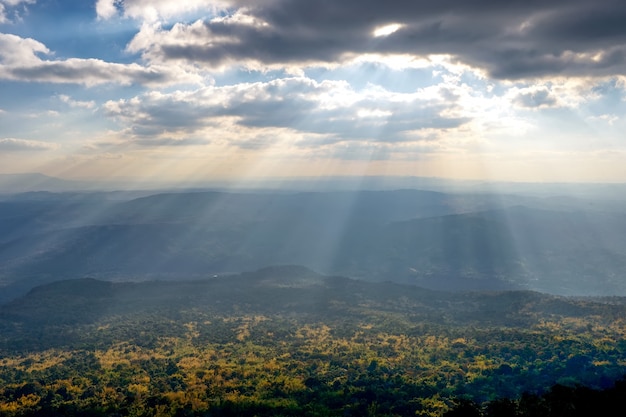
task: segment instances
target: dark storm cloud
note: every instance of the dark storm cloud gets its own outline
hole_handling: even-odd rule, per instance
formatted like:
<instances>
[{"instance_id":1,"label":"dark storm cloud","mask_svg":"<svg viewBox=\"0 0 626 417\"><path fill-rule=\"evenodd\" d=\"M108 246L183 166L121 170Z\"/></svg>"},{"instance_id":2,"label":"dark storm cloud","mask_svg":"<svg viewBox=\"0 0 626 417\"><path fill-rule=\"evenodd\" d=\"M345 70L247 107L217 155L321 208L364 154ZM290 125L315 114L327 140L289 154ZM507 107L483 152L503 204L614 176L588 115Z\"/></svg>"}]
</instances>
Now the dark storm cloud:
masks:
<instances>
[{"instance_id":1,"label":"dark storm cloud","mask_svg":"<svg viewBox=\"0 0 626 417\"><path fill-rule=\"evenodd\" d=\"M325 0L311 1L291 0L235 1L246 13L266 25L254 25L228 20L205 22L204 42L188 42L172 37L166 42L153 45L147 53L167 59L183 59L215 65L225 62L254 60L266 63L336 62L345 54L375 53L450 54L462 62L482 68L495 78L512 79L553 74L576 75L604 75L621 74L626 71L626 2L622 0L587 1L582 0L527 1L463 0L425 1L393 0ZM396 22L405 26L388 36L375 38L372 34L374 28Z\"/></svg>"}]
</instances>

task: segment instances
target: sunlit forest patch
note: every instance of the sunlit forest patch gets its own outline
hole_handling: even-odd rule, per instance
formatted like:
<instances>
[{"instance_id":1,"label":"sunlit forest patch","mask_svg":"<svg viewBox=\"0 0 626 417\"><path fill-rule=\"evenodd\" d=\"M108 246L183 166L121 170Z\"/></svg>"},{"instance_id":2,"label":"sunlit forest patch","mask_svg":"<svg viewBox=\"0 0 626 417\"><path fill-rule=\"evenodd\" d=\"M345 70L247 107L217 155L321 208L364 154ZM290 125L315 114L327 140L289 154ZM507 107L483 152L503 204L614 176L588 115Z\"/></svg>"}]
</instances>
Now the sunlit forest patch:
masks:
<instances>
[{"instance_id":1,"label":"sunlit forest patch","mask_svg":"<svg viewBox=\"0 0 626 417\"><path fill-rule=\"evenodd\" d=\"M2 309L1 412L7 416L48 415L242 415L412 415L435 416L458 411L461 406L492 403L506 399L516 401L526 395L542 396L558 384L564 387L584 386L596 390L608 390L626 374L626 325L623 319L626 308L620 300L576 299L516 292L457 294L433 292L406 286L393 287L338 278L321 278L317 285L264 296L277 288L264 282L268 271L183 284L148 282L140 284L112 284L106 311L95 303L80 303L85 320L73 320L51 297L60 287L69 295L74 293L102 300L102 293L88 294L87 288L99 288L101 284L88 280L68 281L39 288ZM324 308L299 302L314 297L328 301ZM244 289L239 282L261 282ZM236 305L227 302L234 293L240 303ZM36 299L39 309L24 309ZM511 302L524 306L512 310ZM45 300L55 307L47 311Z\"/></svg>"}]
</instances>

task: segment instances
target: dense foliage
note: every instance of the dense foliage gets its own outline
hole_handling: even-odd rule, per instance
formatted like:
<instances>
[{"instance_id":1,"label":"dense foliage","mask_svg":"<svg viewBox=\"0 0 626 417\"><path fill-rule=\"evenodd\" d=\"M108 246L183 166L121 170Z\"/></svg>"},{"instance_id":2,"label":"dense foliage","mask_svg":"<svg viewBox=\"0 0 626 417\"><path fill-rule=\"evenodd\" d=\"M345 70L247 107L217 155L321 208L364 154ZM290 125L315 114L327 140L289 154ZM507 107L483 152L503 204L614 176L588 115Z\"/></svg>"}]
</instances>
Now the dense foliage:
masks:
<instances>
[{"instance_id":1,"label":"dense foliage","mask_svg":"<svg viewBox=\"0 0 626 417\"><path fill-rule=\"evenodd\" d=\"M563 417L613 416L617 417L623 415L623 402L626 397L626 380L620 380L611 388L599 390L581 386L569 387L557 384L541 395L535 395L526 393L516 400L501 398L479 405L469 400L458 400L451 410L445 412L444 417Z\"/></svg>"},{"instance_id":2,"label":"dense foliage","mask_svg":"<svg viewBox=\"0 0 626 417\"><path fill-rule=\"evenodd\" d=\"M273 268L251 274L183 283L156 282L116 284L91 280L66 281L39 288L0 309L0 416L108 415L157 416L226 415L307 415L312 416L391 415L453 416L471 409L483 415L557 415L523 413L532 403L543 408L551 395L564 391L577 398L580 384L588 390L610 389L626 372L626 310L623 299L576 300L523 292L479 294L447 294L392 284L371 284L340 278L323 278L300 268ZM494 407L514 407L515 414L493 414Z\"/></svg>"}]
</instances>

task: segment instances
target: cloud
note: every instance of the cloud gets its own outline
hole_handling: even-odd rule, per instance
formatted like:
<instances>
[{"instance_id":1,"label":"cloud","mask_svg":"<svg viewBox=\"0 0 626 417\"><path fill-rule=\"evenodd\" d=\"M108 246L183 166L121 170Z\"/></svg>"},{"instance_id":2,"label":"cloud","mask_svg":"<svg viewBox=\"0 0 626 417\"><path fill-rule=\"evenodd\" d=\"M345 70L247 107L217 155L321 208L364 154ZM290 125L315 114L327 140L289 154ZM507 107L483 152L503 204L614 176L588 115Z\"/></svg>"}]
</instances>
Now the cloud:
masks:
<instances>
[{"instance_id":1,"label":"cloud","mask_svg":"<svg viewBox=\"0 0 626 417\"><path fill-rule=\"evenodd\" d=\"M31 4L35 3L35 0L0 0L0 24L4 23L8 23L15 19L19 19L20 16L18 11L14 9L21 4ZM8 15L8 9L13 13L13 20Z\"/></svg>"},{"instance_id":2,"label":"cloud","mask_svg":"<svg viewBox=\"0 0 626 417\"><path fill-rule=\"evenodd\" d=\"M513 104L519 107L526 108L538 108L555 107L559 104L556 98L548 88L544 86L535 86L519 89L513 89L512 92L513 97L512 100Z\"/></svg>"},{"instance_id":3,"label":"cloud","mask_svg":"<svg viewBox=\"0 0 626 417\"><path fill-rule=\"evenodd\" d=\"M427 56L432 54L449 55L466 64L483 70L492 77L500 79L519 79L555 75L574 76L584 74L598 76L620 75L626 72L626 4L621 0L605 0L594 2L579 0L493 2L486 0L444 0L435 2L359 0L321 0L314 2L295 0L232 0L230 16L240 16L234 19L208 17L188 24L180 23L168 28L144 26L129 46L129 50L143 53L145 58L155 62L172 61L193 62L211 68L219 68L225 65L303 65L344 62L352 57L364 54ZM126 10L144 3L138 2L124 2ZM376 36L381 28L385 28L384 36Z\"/></svg>"},{"instance_id":4,"label":"cloud","mask_svg":"<svg viewBox=\"0 0 626 417\"><path fill-rule=\"evenodd\" d=\"M117 0L97 0L96 5L96 12L98 19L102 19L106 20L111 18L118 14L118 7L121 1Z\"/></svg>"},{"instance_id":5,"label":"cloud","mask_svg":"<svg viewBox=\"0 0 626 417\"><path fill-rule=\"evenodd\" d=\"M193 13L215 14L218 11L228 6L230 2L211 0L187 0L183 1L175 0L98 0L96 4L96 12L99 19L109 19L119 15L129 18L151 22L159 20L167 20Z\"/></svg>"},{"instance_id":6,"label":"cloud","mask_svg":"<svg viewBox=\"0 0 626 417\"><path fill-rule=\"evenodd\" d=\"M151 138L145 142L150 144L155 137L176 138L205 135L224 132L226 137L243 136L236 140L239 147L260 148L268 141L258 138L276 134L276 130L287 129L296 137L310 135L323 136L328 143L356 140L365 140L379 142L399 142L419 139L421 130L436 129L443 131L461 126L468 121L467 117L451 113L456 105L445 89L429 91L422 90L412 93L393 93L378 87L357 91L344 81L316 81L301 77L219 87L212 86L192 91L179 91L171 93L150 92L129 100L108 101L102 106L105 113L119 122L131 138Z\"/></svg>"},{"instance_id":7,"label":"cloud","mask_svg":"<svg viewBox=\"0 0 626 417\"><path fill-rule=\"evenodd\" d=\"M59 95L59 100L66 104L67 104L71 107L76 107L80 108L93 109L96 105L95 101L82 101L74 100L68 96L66 95Z\"/></svg>"},{"instance_id":8,"label":"cloud","mask_svg":"<svg viewBox=\"0 0 626 417\"><path fill-rule=\"evenodd\" d=\"M72 58L64 60L43 60L39 55L52 55L51 51L42 43L30 38L22 38L16 35L0 33L0 79L20 81L80 84L88 86L109 83L128 85L132 84L157 85L198 82L200 78L179 68L160 66L151 66L145 67L136 63L128 64L111 63L98 59L86 59Z\"/></svg>"},{"instance_id":9,"label":"cloud","mask_svg":"<svg viewBox=\"0 0 626 417\"><path fill-rule=\"evenodd\" d=\"M190 138L167 138L169 137L153 138L140 137L136 138L132 141L132 144L140 146L159 147L173 147L188 146L205 145L210 142L204 139Z\"/></svg>"},{"instance_id":10,"label":"cloud","mask_svg":"<svg viewBox=\"0 0 626 417\"><path fill-rule=\"evenodd\" d=\"M589 117L588 119L593 122L600 122L605 123L611 126L613 126L616 122L620 120L620 119L621 118L614 114L601 114L603 115Z\"/></svg>"},{"instance_id":11,"label":"cloud","mask_svg":"<svg viewBox=\"0 0 626 417\"><path fill-rule=\"evenodd\" d=\"M0 141L0 151L46 151L53 150L58 148L57 144L39 141L21 139L9 138L2 138Z\"/></svg>"}]
</instances>

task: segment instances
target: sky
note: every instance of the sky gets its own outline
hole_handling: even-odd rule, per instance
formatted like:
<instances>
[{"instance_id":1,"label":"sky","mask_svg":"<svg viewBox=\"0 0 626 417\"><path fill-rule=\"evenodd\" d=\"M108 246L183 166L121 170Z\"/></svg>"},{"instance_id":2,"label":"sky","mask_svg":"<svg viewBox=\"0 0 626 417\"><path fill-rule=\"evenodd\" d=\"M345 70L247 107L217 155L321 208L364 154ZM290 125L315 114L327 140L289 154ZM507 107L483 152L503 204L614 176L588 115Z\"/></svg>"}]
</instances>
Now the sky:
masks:
<instances>
[{"instance_id":1,"label":"sky","mask_svg":"<svg viewBox=\"0 0 626 417\"><path fill-rule=\"evenodd\" d=\"M626 3L622 0L437 0L217 0L0 0L0 173L38 172L69 179L192 180L384 175L534 182L626 182Z\"/></svg>"}]
</instances>

